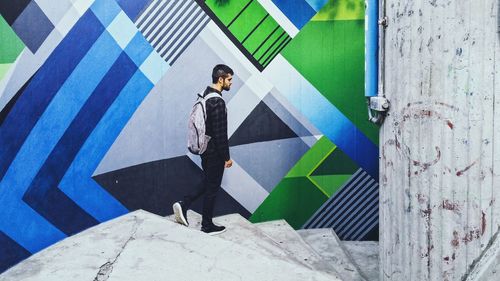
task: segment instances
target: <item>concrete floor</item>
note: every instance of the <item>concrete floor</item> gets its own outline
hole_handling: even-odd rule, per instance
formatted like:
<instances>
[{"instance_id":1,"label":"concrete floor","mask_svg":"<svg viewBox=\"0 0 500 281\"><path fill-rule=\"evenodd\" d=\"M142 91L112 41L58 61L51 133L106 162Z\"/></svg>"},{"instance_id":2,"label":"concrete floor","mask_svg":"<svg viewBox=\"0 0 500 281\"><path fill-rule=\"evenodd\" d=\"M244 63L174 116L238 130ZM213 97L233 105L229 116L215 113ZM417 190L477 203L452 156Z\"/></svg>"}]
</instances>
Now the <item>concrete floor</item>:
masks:
<instances>
[{"instance_id":1,"label":"concrete floor","mask_svg":"<svg viewBox=\"0 0 500 281\"><path fill-rule=\"evenodd\" d=\"M210 236L197 230L190 229L174 223L165 218L142 211L137 211L99 225L62 241L34 255L0 275L0 281L27 280L25 281L68 280L76 281L107 280L133 281L176 280L232 280L319 280L340 280L333 275L313 268L303 263L296 257L284 257L283 251L278 250L269 239L263 238L264 247L259 247L260 239L248 238L252 235L258 236L262 232L254 232L248 227L230 226L226 236L233 235L228 241L222 237Z\"/></svg>"}]
</instances>

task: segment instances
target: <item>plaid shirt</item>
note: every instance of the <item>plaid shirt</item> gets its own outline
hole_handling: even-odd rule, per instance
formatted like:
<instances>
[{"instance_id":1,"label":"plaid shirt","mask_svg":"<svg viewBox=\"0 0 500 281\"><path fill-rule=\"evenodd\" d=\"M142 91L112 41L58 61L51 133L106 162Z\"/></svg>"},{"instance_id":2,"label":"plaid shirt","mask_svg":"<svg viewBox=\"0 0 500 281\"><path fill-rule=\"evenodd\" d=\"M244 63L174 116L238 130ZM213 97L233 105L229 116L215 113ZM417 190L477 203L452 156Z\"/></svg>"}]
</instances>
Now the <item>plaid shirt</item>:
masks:
<instances>
[{"instance_id":1,"label":"plaid shirt","mask_svg":"<svg viewBox=\"0 0 500 281\"><path fill-rule=\"evenodd\" d=\"M206 101L206 110L207 114L206 125L206 134L212 137L208 145L207 149L203 154L204 157L212 157L217 156L227 162L230 158L228 141L227 130L227 111L225 103L220 92L208 86L202 95L205 96L212 92L215 92L221 95L221 98L212 98Z\"/></svg>"}]
</instances>

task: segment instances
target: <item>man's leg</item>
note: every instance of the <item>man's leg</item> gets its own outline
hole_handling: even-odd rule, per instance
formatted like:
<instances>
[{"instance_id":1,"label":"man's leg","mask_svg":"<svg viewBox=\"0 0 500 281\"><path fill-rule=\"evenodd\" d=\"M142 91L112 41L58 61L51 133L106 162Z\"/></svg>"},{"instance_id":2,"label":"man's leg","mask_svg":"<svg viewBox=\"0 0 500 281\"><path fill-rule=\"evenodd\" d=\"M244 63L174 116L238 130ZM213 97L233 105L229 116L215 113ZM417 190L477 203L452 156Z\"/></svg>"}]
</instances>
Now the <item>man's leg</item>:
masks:
<instances>
[{"instance_id":1,"label":"man's leg","mask_svg":"<svg viewBox=\"0 0 500 281\"><path fill-rule=\"evenodd\" d=\"M190 209L189 208L193 202L194 202L201 196L205 193L206 189L205 179L206 177L205 173L203 173L203 177L199 183L196 189L192 193L185 195L182 202L183 202L183 207L185 207L186 209Z\"/></svg>"},{"instance_id":2,"label":"man's leg","mask_svg":"<svg viewBox=\"0 0 500 281\"><path fill-rule=\"evenodd\" d=\"M209 158L207 159L202 159L202 165L204 172L205 178L204 182L205 186L205 192L202 215L202 226L212 226L213 224L212 220L213 216L217 193L219 191L224 171L224 161L218 158Z\"/></svg>"},{"instance_id":3,"label":"man's leg","mask_svg":"<svg viewBox=\"0 0 500 281\"><path fill-rule=\"evenodd\" d=\"M187 211L190 207L193 202L197 200L200 196L204 194L206 190L205 178L206 178L205 172L203 172L203 178L198 185L194 192L190 194L185 195L182 201L175 202L172 207L173 207L173 211L175 216L175 220L180 224L187 226L189 225L187 218Z\"/></svg>"}]
</instances>

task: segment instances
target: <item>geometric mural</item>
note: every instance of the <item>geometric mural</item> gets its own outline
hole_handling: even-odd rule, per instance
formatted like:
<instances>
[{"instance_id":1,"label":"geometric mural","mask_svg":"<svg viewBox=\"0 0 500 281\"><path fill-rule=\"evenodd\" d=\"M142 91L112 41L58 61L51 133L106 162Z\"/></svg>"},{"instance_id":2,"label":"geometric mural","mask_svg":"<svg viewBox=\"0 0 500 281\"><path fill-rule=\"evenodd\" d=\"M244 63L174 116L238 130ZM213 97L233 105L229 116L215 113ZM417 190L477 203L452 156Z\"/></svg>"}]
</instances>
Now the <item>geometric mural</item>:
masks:
<instances>
[{"instance_id":1,"label":"geometric mural","mask_svg":"<svg viewBox=\"0 0 500 281\"><path fill-rule=\"evenodd\" d=\"M295 0L204 1L198 0L60 0L57 5L48 0L3 1L0 6L0 199L0 272L58 241L92 226L137 209L144 209L160 215L171 215L171 205L185 193L197 187L202 179L200 158L188 152L185 145L188 115L196 96L210 83L210 71L215 64L225 63L235 70L232 90L224 94L228 115L228 135L233 168L226 169L215 215L238 213L254 222L285 218L294 228L332 227L344 240L374 239L378 230L378 130L366 118L364 95L364 1ZM201 202L196 202L192 209L200 212Z\"/></svg>"},{"instance_id":2,"label":"geometric mural","mask_svg":"<svg viewBox=\"0 0 500 281\"><path fill-rule=\"evenodd\" d=\"M0 37L3 40L0 40L0 80L4 77L11 64L12 64L24 48L24 44L8 24L2 16L0 16Z\"/></svg>"},{"instance_id":3,"label":"geometric mural","mask_svg":"<svg viewBox=\"0 0 500 281\"><path fill-rule=\"evenodd\" d=\"M376 215L378 212L378 183L361 169L359 169L342 185L336 193L315 212L303 226L303 228L325 228L330 227L335 229L340 239L358 240L370 234L378 223L378 218Z\"/></svg>"}]
</instances>

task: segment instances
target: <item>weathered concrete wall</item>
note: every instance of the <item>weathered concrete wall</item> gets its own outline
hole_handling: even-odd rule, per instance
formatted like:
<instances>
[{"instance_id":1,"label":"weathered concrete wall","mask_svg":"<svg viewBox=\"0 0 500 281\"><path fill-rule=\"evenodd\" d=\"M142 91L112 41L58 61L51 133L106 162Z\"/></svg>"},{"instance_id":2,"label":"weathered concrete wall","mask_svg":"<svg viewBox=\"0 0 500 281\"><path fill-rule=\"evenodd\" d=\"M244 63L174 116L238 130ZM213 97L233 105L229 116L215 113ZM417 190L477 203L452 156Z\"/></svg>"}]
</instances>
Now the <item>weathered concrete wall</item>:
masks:
<instances>
[{"instance_id":1,"label":"weathered concrete wall","mask_svg":"<svg viewBox=\"0 0 500 281\"><path fill-rule=\"evenodd\" d=\"M385 61L385 92L391 103L391 111L382 128L380 143L381 160L380 165L381 267L380 280L460 280L468 274L471 265L481 254L500 225L500 200L498 191L500 184L500 157L495 156L500 150L499 108L500 98L500 41L498 11L498 0L451 1L435 0L386 0L386 8L389 24L386 30L384 57Z\"/></svg>"}]
</instances>

